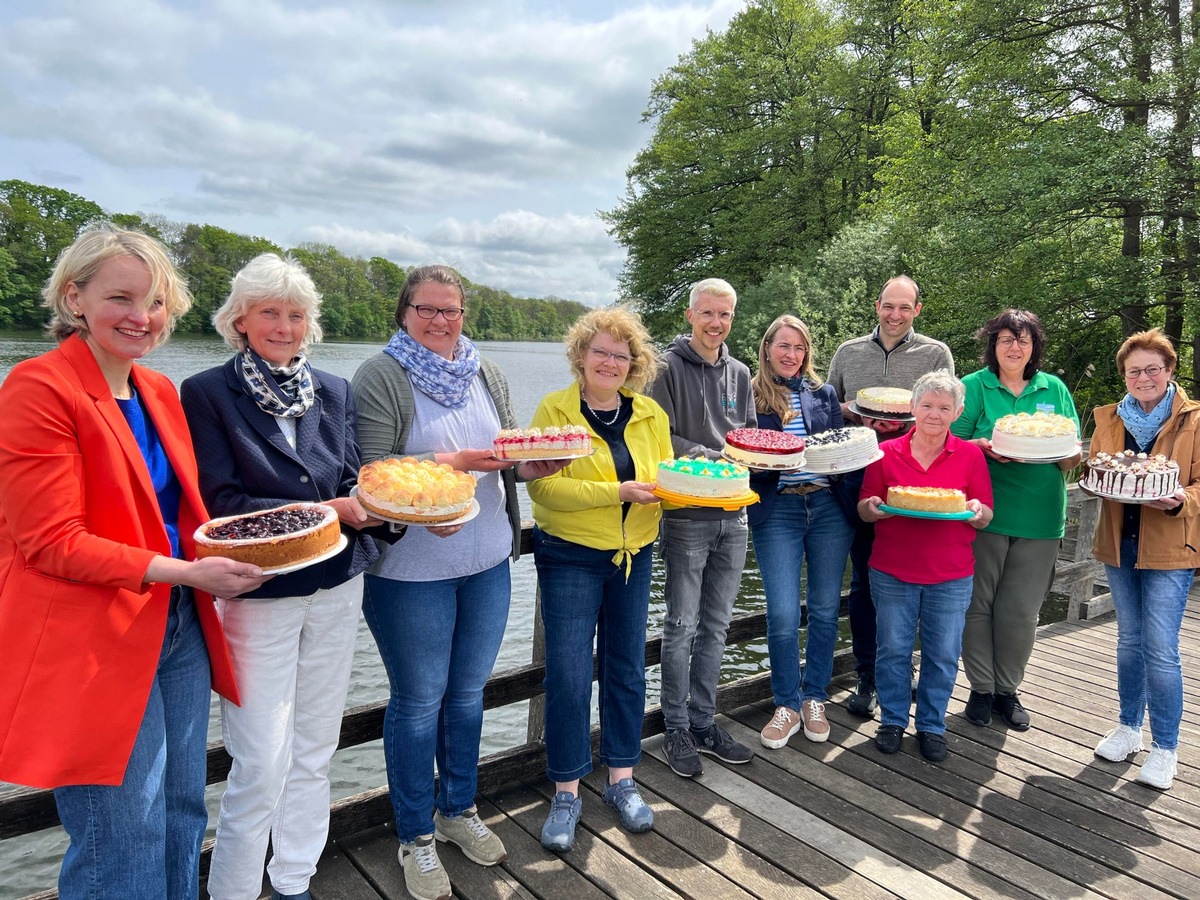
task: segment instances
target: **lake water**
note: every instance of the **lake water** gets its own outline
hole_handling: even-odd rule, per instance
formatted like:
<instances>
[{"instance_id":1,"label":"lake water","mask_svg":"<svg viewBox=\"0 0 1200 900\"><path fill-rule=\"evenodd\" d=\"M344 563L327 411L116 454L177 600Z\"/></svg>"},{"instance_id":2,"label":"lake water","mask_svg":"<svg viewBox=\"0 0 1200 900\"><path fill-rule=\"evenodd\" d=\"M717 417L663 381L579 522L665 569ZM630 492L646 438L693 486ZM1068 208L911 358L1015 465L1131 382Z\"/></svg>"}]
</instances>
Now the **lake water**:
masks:
<instances>
[{"instance_id":1,"label":"lake water","mask_svg":"<svg viewBox=\"0 0 1200 900\"><path fill-rule=\"evenodd\" d=\"M542 396L569 383L570 375L561 344L522 342L480 342L481 352L500 366L508 380L518 421L527 426ZM54 885L66 840L60 828L0 843L0 900L11 900ZM511 611L506 635L496 664L497 673L530 662L536 575L531 555L514 564ZM232 352L216 337L180 335L145 359L147 365L168 375L177 384L188 376L226 362ZM330 773L335 800L386 783L380 741L336 753ZM387 699L387 677L366 624L361 622L348 707ZM525 743L528 704L523 703L485 713L482 754ZM381 349L378 343L326 343L315 347L310 355L314 366L350 379L360 364ZM0 332L0 382L17 362L46 351L53 345L33 335ZM728 649L721 679L730 680L760 671L767 654L765 640ZM764 608L765 600L751 551L737 610L746 613ZM662 564L656 559L650 618L650 630L662 630ZM223 784L211 786L208 792L211 833ZM657 702L658 675L656 667L648 672L648 702ZM209 740L220 737L219 716L215 703ZM526 519L530 516L528 496L520 485L520 503Z\"/></svg>"}]
</instances>

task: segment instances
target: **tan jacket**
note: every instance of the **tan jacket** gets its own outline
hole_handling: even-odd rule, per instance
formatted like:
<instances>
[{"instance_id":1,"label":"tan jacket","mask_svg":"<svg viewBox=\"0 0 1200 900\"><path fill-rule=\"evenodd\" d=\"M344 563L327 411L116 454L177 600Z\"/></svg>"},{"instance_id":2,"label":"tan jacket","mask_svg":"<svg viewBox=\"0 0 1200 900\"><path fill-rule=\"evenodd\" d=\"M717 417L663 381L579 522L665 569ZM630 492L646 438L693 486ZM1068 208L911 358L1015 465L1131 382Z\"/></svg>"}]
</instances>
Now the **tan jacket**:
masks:
<instances>
[{"instance_id":1,"label":"tan jacket","mask_svg":"<svg viewBox=\"0 0 1200 900\"><path fill-rule=\"evenodd\" d=\"M1196 568L1200 561L1200 440L1200 402L1189 399L1177 384L1171 415L1156 438L1151 453L1165 455L1180 465L1180 484L1185 488L1186 498L1182 506L1171 513L1142 506L1137 568L1162 570ZM1093 554L1097 560L1116 567L1120 564L1119 549L1124 508L1119 502L1102 500L1101 514L1093 546ZM1126 433L1123 422L1117 414L1117 403L1095 409L1096 426L1090 445L1090 456L1103 452L1116 453L1124 450Z\"/></svg>"}]
</instances>

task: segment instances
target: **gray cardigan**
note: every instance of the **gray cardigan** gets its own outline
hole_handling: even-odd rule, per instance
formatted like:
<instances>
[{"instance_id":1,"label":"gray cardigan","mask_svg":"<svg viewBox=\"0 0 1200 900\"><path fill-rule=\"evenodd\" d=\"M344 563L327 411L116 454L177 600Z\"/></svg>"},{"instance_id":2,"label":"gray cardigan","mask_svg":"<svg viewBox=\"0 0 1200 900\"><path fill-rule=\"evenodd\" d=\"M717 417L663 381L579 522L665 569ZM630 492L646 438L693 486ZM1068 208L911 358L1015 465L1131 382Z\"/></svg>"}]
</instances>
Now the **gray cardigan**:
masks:
<instances>
[{"instance_id":1,"label":"gray cardigan","mask_svg":"<svg viewBox=\"0 0 1200 900\"><path fill-rule=\"evenodd\" d=\"M351 381L358 415L357 432L363 463L381 458L405 456L409 429L415 413L413 389L406 370L394 357L381 353L363 362ZM519 428L511 403L506 379L497 365L481 357L479 372L494 403L502 428ZM507 511L513 535L512 560L518 559L520 554L521 519L516 489L516 469L507 467L500 472L505 489ZM417 454L415 458L433 458L433 454Z\"/></svg>"}]
</instances>

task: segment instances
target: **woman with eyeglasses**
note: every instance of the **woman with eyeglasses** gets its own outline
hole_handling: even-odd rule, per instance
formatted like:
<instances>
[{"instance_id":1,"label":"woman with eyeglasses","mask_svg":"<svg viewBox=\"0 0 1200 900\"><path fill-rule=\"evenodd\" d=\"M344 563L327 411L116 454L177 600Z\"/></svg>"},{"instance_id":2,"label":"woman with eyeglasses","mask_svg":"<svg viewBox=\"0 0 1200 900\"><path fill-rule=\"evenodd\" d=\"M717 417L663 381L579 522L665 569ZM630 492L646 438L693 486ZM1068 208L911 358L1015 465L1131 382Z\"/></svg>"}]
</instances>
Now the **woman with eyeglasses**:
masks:
<instances>
[{"instance_id":1,"label":"woman with eyeglasses","mask_svg":"<svg viewBox=\"0 0 1200 900\"><path fill-rule=\"evenodd\" d=\"M1163 454L1179 464L1181 487L1174 495L1138 506L1104 499L1092 554L1105 565L1118 623L1117 664L1119 723L1096 745L1095 756L1118 763L1143 750L1142 724L1148 706L1152 747L1135 780L1162 791L1171 787L1176 772L1178 742L1183 705L1182 669L1178 646L1183 614L1200 556L1200 402L1189 399L1173 378L1178 358L1172 343L1157 329L1132 334L1119 348L1115 361L1125 380L1126 394L1119 403L1097 408L1090 452Z\"/></svg>"},{"instance_id":2,"label":"woman with eyeglasses","mask_svg":"<svg viewBox=\"0 0 1200 900\"><path fill-rule=\"evenodd\" d=\"M609 769L603 801L617 810L623 828L640 833L653 827L653 812L640 796L632 772L640 759L645 700L645 641L654 543L662 511L653 489L659 462L672 455L668 416L658 404L641 393L657 372L659 361L650 338L638 316L620 307L591 311L575 323L566 337L567 357L576 381L542 399L533 419L534 427L585 426L591 435L594 455L573 461L558 474L528 484L535 522L534 553L539 579L546 650L545 733L548 778L555 783L555 795L540 837L543 847L556 852L570 851L582 806L578 781L592 770L590 724L594 639L599 662L600 762Z\"/></svg>"},{"instance_id":3,"label":"woman with eyeglasses","mask_svg":"<svg viewBox=\"0 0 1200 900\"><path fill-rule=\"evenodd\" d=\"M399 328L382 353L361 365L353 380L362 461L391 457L430 459L477 475L478 517L462 525L410 527L402 540L387 548L365 576L363 611L388 673L390 692L384 723L384 753L406 887L415 898L450 897L450 881L438 857L435 840L457 844L467 858L480 865L496 865L508 856L502 842L478 817L475 800L484 688L500 647L507 620L510 595L509 560L519 556L520 522L516 478L536 478L556 471L562 464L544 461L513 463L493 457L493 441L501 429L517 427L505 378L496 365L481 358L474 343L462 335L466 296L459 275L446 266L430 265L413 269L402 286L395 315ZM434 796L434 763L441 781Z\"/></svg>"},{"instance_id":4,"label":"woman with eyeglasses","mask_svg":"<svg viewBox=\"0 0 1200 900\"><path fill-rule=\"evenodd\" d=\"M974 725L987 726L995 712L1014 730L1027 731L1031 720L1017 696L1034 644L1040 608L1050 588L1066 518L1066 475L1080 463L1080 453L1056 462L1022 464L994 454L990 440L996 421L1008 414L1050 412L1080 422L1067 384L1041 369L1045 339L1041 322L1033 312L1009 309L987 322L975 335L981 342L983 368L964 377L964 411L951 427L953 435L979 445L987 459L995 502L993 519L974 541L975 571L971 602L967 612L962 644L963 666L971 687L963 716Z\"/></svg>"}]
</instances>

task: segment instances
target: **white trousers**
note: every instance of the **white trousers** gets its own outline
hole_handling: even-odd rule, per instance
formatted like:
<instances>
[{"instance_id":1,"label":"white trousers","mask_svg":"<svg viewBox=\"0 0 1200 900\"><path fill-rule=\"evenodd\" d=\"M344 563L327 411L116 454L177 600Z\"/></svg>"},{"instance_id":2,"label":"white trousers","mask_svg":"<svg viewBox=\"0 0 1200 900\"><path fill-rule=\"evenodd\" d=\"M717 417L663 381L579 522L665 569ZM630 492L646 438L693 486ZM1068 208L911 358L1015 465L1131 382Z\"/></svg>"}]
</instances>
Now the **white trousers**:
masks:
<instances>
[{"instance_id":1,"label":"white trousers","mask_svg":"<svg viewBox=\"0 0 1200 900\"><path fill-rule=\"evenodd\" d=\"M233 660L243 705L221 700L223 742L233 761L221 803L207 889L213 900L253 900L261 895L264 856L270 839L273 855L268 871L273 888L284 895L306 891L327 838L330 806L329 766L339 738L361 608L364 578L360 575L337 587L308 596L271 599L216 600Z\"/></svg>"}]
</instances>

